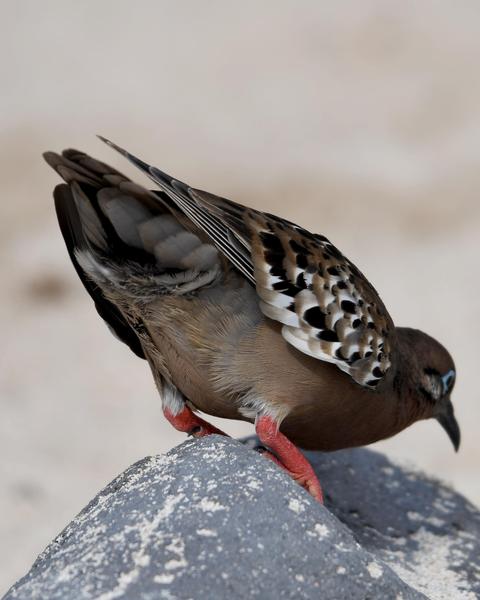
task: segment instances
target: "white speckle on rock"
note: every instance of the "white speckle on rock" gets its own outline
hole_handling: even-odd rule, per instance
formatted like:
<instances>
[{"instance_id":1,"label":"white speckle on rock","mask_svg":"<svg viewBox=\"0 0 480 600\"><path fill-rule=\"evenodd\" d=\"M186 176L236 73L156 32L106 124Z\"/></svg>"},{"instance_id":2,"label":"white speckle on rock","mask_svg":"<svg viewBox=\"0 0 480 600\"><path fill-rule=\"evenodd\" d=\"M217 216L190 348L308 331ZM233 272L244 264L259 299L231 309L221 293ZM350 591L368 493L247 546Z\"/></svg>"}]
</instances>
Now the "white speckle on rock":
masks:
<instances>
[{"instance_id":1,"label":"white speckle on rock","mask_svg":"<svg viewBox=\"0 0 480 600\"><path fill-rule=\"evenodd\" d=\"M307 535L311 537L317 537L321 539L326 538L329 534L330 532L327 526L322 523L315 523L314 528L313 526L313 531L307 531Z\"/></svg>"},{"instance_id":2,"label":"white speckle on rock","mask_svg":"<svg viewBox=\"0 0 480 600\"><path fill-rule=\"evenodd\" d=\"M399 537L397 538L393 538L392 542L396 545L399 546L405 546L407 543L407 538L403 537Z\"/></svg>"},{"instance_id":3,"label":"white speckle on rock","mask_svg":"<svg viewBox=\"0 0 480 600\"><path fill-rule=\"evenodd\" d=\"M399 559L397 552L393 552L390 560L385 556L385 560L394 571L409 585L428 596L432 600L476 600L476 594L462 589L462 578L458 571L452 570L452 551L455 540L446 536L437 535L422 527L409 538L417 544L418 549L409 560L411 566L405 567Z\"/></svg>"},{"instance_id":4,"label":"white speckle on rock","mask_svg":"<svg viewBox=\"0 0 480 600\"><path fill-rule=\"evenodd\" d=\"M476 536L471 533L472 532L464 531L463 530L458 532L459 537L472 540L476 540Z\"/></svg>"},{"instance_id":5,"label":"white speckle on rock","mask_svg":"<svg viewBox=\"0 0 480 600\"><path fill-rule=\"evenodd\" d=\"M377 563L373 561L369 563L368 562L367 569L370 575L373 579L377 579L381 577L383 574L383 570L381 566Z\"/></svg>"},{"instance_id":6,"label":"white speckle on rock","mask_svg":"<svg viewBox=\"0 0 480 600\"><path fill-rule=\"evenodd\" d=\"M166 497L164 504L162 508L159 512L157 516L161 520L166 518L174 512L175 506L186 496L182 493L175 495L170 495Z\"/></svg>"},{"instance_id":7,"label":"white speckle on rock","mask_svg":"<svg viewBox=\"0 0 480 600\"><path fill-rule=\"evenodd\" d=\"M198 506L205 512L216 512L222 510L226 510L226 507L222 505L218 502L205 497L200 500L198 504Z\"/></svg>"},{"instance_id":8,"label":"white speckle on rock","mask_svg":"<svg viewBox=\"0 0 480 600\"><path fill-rule=\"evenodd\" d=\"M165 565L165 569L168 570L174 570L182 568L188 565L184 558L181 559L172 559L166 562Z\"/></svg>"},{"instance_id":9,"label":"white speckle on rock","mask_svg":"<svg viewBox=\"0 0 480 600\"><path fill-rule=\"evenodd\" d=\"M112 600L124 596L128 587L139 578L141 568L147 566L150 561L150 557L146 554L148 546L152 537L157 530L160 523L173 513L176 505L184 498L184 493L174 495L170 495L166 497L162 507L155 515L153 519L149 520L146 516L136 525L125 527L124 534L132 532L140 537L140 545L132 554L133 568L126 572L122 572L117 579L117 584L110 590L98 596L97 600Z\"/></svg>"},{"instance_id":10,"label":"white speckle on rock","mask_svg":"<svg viewBox=\"0 0 480 600\"><path fill-rule=\"evenodd\" d=\"M187 565L184 555L185 551L185 545L183 540L179 537L174 537L171 541L166 547L166 550L172 553L177 555L178 559L174 559L169 561L165 565L167 569L176 569Z\"/></svg>"},{"instance_id":11,"label":"white speckle on rock","mask_svg":"<svg viewBox=\"0 0 480 600\"><path fill-rule=\"evenodd\" d=\"M217 488L217 482L213 480L209 480L211 481L208 481L206 489L207 489L207 492L210 492Z\"/></svg>"},{"instance_id":12,"label":"white speckle on rock","mask_svg":"<svg viewBox=\"0 0 480 600\"><path fill-rule=\"evenodd\" d=\"M296 574L295 577L296 581L300 582L304 582L305 581L305 577L301 574Z\"/></svg>"},{"instance_id":13,"label":"white speckle on rock","mask_svg":"<svg viewBox=\"0 0 480 600\"><path fill-rule=\"evenodd\" d=\"M143 555L141 555L138 557L136 562L137 566L141 567L145 567L149 565L150 563L150 556L149 556L145 554Z\"/></svg>"},{"instance_id":14,"label":"white speckle on rock","mask_svg":"<svg viewBox=\"0 0 480 600\"><path fill-rule=\"evenodd\" d=\"M204 537L214 537L218 536L217 531L210 529L205 528L201 528L196 530L197 535Z\"/></svg>"},{"instance_id":15,"label":"white speckle on rock","mask_svg":"<svg viewBox=\"0 0 480 600\"><path fill-rule=\"evenodd\" d=\"M342 566L338 566L336 570L336 573L342 575L346 573L346 568Z\"/></svg>"},{"instance_id":16,"label":"white speckle on rock","mask_svg":"<svg viewBox=\"0 0 480 600\"><path fill-rule=\"evenodd\" d=\"M452 503L450 503L446 500L442 502L438 497L434 502L433 507L434 509L441 512L445 514L449 514L451 512L451 508L448 506Z\"/></svg>"},{"instance_id":17,"label":"white speckle on rock","mask_svg":"<svg viewBox=\"0 0 480 600\"><path fill-rule=\"evenodd\" d=\"M434 516L431 516L426 519L426 522L436 527L440 528L444 526L445 524L445 520L439 518Z\"/></svg>"},{"instance_id":18,"label":"white speckle on rock","mask_svg":"<svg viewBox=\"0 0 480 600\"><path fill-rule=\"evenodd\" d=\"M324 524L316 523L314 527L314 531L319 538L322 539L328 536L329 535L329 531L328 527Z\"/></svg>"},{"instance_id":19,"label":"white speckle on rock","mask_svg":"<svg viewBox=\"0 0 480 600\"><path fill-rule=\"evenodd\" d=\"M420 514L420 513L413 511L408 511L407 514L408 519L412 521L417 521L415 522L423 521L424 519L423 515Z\"/></svg>"},{"instance_id":20,"label":"white speckle on rock","mask_svg":"<svg viewBox=\"0 0 480 600\"><path fill-rule=\"evenodd\" d=\"M163 584L169 584L173 582L175 578L176 577L172 574L162 574L154 576L154 580L156 583Z\"/></svg>"},{"instance_id":21,"label":"white speckle on rock","mask_svg":"<svg viewBox=\"0 0 480 600\"><path fill-rule=\"evenodd\" d=\"M288 508L297 514L298 514L302 513L305 509L303 505L299 500L295 498L291 498L289 501Z\"/></svg>"},{"instance_id":22,"label":"white speckle on rock","mask_svg":"<svg viewBox=\"0 0 480 600\"><path fill-rule=\"evenodd\" d=\"M75 575L76 569L71 565L67 565L65 568L60 571L57 577L57 581L59 582L63 582L70 581L73 577Z\"/></svg>"}]
</instances>

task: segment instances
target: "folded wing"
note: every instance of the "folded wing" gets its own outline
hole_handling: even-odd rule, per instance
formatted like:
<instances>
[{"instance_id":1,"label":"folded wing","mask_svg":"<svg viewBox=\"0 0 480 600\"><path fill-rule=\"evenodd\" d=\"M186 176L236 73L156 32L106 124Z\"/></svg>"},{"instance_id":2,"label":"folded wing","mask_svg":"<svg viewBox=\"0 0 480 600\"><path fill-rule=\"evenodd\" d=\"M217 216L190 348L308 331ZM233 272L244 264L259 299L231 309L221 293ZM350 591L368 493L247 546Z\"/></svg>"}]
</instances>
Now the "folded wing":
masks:
<instances>
[{"instance_id":1,"label":"folded wing","mask_svg":"<svg viewBox=\"0 0 480 600\"><path fill-rule=\"evenodd\" d=\"M381 382L391 365L391 344L395 331L392 320L378 294L362 273L324 236L312 233L286 220L242 206L231 201L194 189L140 160L107 140L103 140L147 174L190 220L207 234L220 252L256 287L262 311L266 316L283 324L282 335L288 343L307 355L334 364L360 385L373 389Z\"/></svg>"}]
</instances>

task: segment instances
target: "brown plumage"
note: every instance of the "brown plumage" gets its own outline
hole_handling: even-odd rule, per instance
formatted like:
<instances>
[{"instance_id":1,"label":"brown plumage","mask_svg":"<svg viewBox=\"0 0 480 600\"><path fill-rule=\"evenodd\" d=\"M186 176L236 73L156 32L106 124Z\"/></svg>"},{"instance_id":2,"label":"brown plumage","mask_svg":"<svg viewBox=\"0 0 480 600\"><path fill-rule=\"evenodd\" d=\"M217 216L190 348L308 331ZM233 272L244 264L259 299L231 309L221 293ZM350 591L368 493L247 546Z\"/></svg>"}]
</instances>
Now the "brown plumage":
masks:
<instances>
[{"instance_id":1,"label":"brown plumage","mask_svg":"<svg viewBox=\"0 0 480 600\"><path fill-rule=\"evenodd\" d=\"M266 455L283 466L319 500L322 492L311 468L293 444L308 449L331 450L367 444L394 435L418 419L437 418L458 448L459 432L449 395L456 375L451 357L439 343L420 331L396 327L376 291L359 270L325 236L313 234L292 223L186 186L108 142L157 183L160 191L149 191L133 183L115 170L75 150L66 150L61 156L46 152L45 159L67 182L54 189L57 214L72 262L100 314L117 336L137 354L148 361L162 396L165 415L177 428L200 436L217 431L191 412L191 408L216 416L255 422L259 438L275 452Z\"/></svg>"}]
</instances>

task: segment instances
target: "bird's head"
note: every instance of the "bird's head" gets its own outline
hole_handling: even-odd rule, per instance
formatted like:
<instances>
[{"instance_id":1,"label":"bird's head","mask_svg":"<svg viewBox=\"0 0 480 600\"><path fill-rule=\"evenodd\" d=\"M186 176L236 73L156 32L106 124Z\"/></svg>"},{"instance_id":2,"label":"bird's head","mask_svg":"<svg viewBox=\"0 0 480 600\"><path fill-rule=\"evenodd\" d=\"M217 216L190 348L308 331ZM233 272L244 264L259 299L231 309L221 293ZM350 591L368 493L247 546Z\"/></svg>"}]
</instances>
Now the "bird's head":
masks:
<instances>
[{"instance_id":1,"label":"bird's head","mask_svg":"<svg viewBox=\"0 0 480 600\"><path fill-rule=\"evenodd\" d=\"M456 375L454 362L448 351L435 339L418 330L403 328L398 328L401 350L408 355L408 382L410 394L416 397L421 405L425 407L425 416L436 419L447 433L456 451L458 450L460 443L460 429L454 414L454 409L450 397L455 383Z\"/></svg>"}]
</instances>

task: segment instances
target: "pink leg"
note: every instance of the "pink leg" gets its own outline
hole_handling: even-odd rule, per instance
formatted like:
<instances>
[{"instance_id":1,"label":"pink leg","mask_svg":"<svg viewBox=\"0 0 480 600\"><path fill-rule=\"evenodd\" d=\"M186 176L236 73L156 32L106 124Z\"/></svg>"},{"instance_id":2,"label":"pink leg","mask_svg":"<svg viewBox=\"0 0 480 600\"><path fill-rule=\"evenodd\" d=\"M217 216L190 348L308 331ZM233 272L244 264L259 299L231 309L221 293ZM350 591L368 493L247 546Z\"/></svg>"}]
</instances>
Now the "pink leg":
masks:
<instances>
[{"instance_id":1,"label":"pink leg","mask_svg":"<svg viewBox=\"0 0 480 600\"><path fill-rule=\"evenodd\" d=\"M303 487L316 499L323 504L323 493L319 482L310 464L297 447L284 435L279 431L276 422L271 417L265 416L259 416L256 422L256 432L261 442L270 448L275 452L283 467L290 475L293 479ZM272 458L270 453L266 453L268 458Z\"/></svg>"},{"instance_id":2,"label":"pink leg","mask_svg":"<svg viewBox=\"0 0 480 600\"><path fill-rule=\"evenodd\" d=\"M212 434L217 434L229 437L225 433L194 414L188 406L185 406L179 414L173 415L171 411L167 408L164 409L164 414L168 421L179 431L185 432L197 438Z\"/></svg>"}]
</instances>

